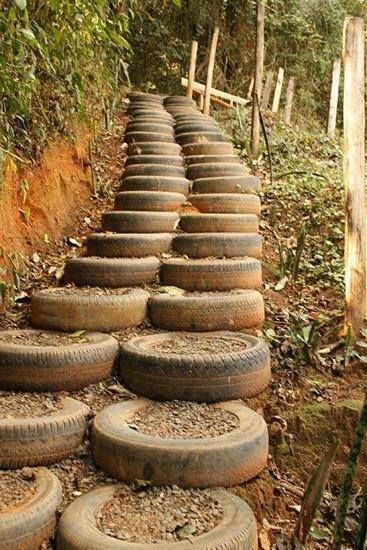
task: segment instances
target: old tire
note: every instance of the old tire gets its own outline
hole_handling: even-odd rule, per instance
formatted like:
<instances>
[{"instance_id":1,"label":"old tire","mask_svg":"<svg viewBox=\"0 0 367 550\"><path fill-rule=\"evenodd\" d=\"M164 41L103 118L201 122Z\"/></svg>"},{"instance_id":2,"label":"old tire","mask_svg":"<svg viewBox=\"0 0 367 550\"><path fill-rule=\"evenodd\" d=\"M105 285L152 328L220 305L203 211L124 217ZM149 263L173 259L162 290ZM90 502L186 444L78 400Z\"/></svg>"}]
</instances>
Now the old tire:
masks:
<instances>
[{"instance_id":1,"label":"old tire","mask_svg":"<svg viewBox=\"0 0 367 550\"><path fill-rule=\"evenodd\" d=\"M179 400L201 402L227 401L233 399L244 399L257 396L267 387L271 377L269 348L265 342L255 337L233 332L178 333L170 332L148 336L136 337L122 344L120 356L120 374L126 386L136 394L156 400ZM191 353L165 353L155 350L154 346L165 341L172 342L183 336L189 335L194 339ZM231 341L244 346L239 349L214 353L195 353L195 341L205 340L210 351L210 342L216 339L224 340L230 346Z\"/></svg>"},{"instance_id":2,"label":"old tire","mask_svg":"<svg viewBox=\"0 0 367 550\"><path fill-rule=\"evenodd\" d=\"M179 215L174 212L129 212L114 211L110 212L107 212L102 215L102 226L103 230L121 233L165 233L174 231L179 221Z\"/></svg>"},{"instance_id":3,"label":"old tire","mask_svg":"<svg viewBox=\"0 0 367 550\"><path fill-rule=\"evenodd\" d=\"M190 182L186 178L165 176L130 176L132 177L125 178L119 190L122 191L156 191L180 193L186 196L188 195Z\"/></svg>"},{"instance_id":4,"label":"old tire","mask_svg":"<svg viewBox=\"0 0 367 550\"><path fill-rule=\"evenodd\" d=\"M258 177L246 175L248 176L222 176L196 179L193 185L193 189L194 193L237 193L258 193L260 190L260 183Z\"/></svg>"},{"instance_id":5,"label":"old tire","mask_svg":"<svg viewBox=\"0 0 367 550\"><path fill-rule=\"evenodd\" d=\"M146 319L147 313L149 293L141 289L129 289L123 290L119 293L110 294L106 293L91 295L86 295L82 293L60 294L57 289L40 290L33 295L31 302L31 322L34 327L38 328L71 332L78 330L84 330L108 332L121 330L139 325Z\"/></svg>"},{"instance_id":6,"label":"old tire","mask_svg":"<svg viewBox=\"0 0 367 550\"><path fill-rule=\"evenodd\" d=\"M208 143L193 143L184 145L183 149L183 153L185 156L202 155L233 155L234 149L232 143L228 142L222 142L222 141L218 143L214 142Z\"/></svg>"},{"instance_id":7,"label":"old tire","mask_svg":"<svg viewBox=\"0 0 367 550\"><path fill-rule=\"evenodd\" d=\"M0 528L0 550L38 550L42 547L43 543L48 542L53 535L56 524L56 513L62 499L62 487L57 477L46 468L38 468L35 472L35 481L37 485L37 489L31 500L26 503L21 507L1 515Z\"/></svg>"},{"instance_id":8,"label":"old tire","mask_svg":"<svg viewBox=\"0 0 367 550\"><path fill-rule=\"evenodd\" d=\"M256 476L266 465L268 450L268 438L266 425L262 417L239 402L232 401L215 405L235 414L239 418L240 426L227 434L217 437L201 439L170 439L148 436L129 427L127 419L140 409L149 405L150 401L142 399L123 402L105 408L95 417L92 430L91 441L93 457L97 465L115 478L127 481L141 479L149 481L156 485L178 485L182 487L227 487L240 484Z\"/></svg>"},{"instance_id":9,"label":"old tire","mask_svg":"<svg viewBox=\"0 0 367 550\"><path fill-rule=\"evenodd\" d=\"M0 469L15 469L30 466L48 465L62 460L74 452L82 442L87 426L87 419L90 411L88 407L81 402L66 396L63 400L63 408L55 414L36 417L5 419L0 419Z\"/></svg>"},{"instance_id":10,"label":"old tire","mask_svg":"<svg viewBox=\"0 0 367 550\"><path fill-rule=\"evenodd\" d=\"M160 266L160 260L153 256L149 256L142 258L113 258L81 257L68 259L65 264L64 281L68 283L73 283L78 286L90 286L116 288L123 287L136 286L142 284L154 282Z\"/></svg>"},{"instance_id":11,"label":"old tire","mask_svg":"<svg viewBox=\"0 0 367 550\"><path fill-rule=\"evenodd\" d=\"M214 155L194 155L186 156L185 158L187 165L197 164L214 163L230 163L241 164L241 159L237 155L233 154L218 154Z\"/></svg>"},{"instance_id":12,"label":"old tire","mask_svg":"<svg viewBox=\"0 0 367 550\"><path fill-rule=\"evenodd\" d=\"M240 163L232 163L234 162L227 163L218 162L214 163L207 163L191 164L187 169L186 173L188 179L193 180L204 178L224 176L248 176L249 174L247 167Z\"/></svg>"},{"instance_id":13,"label":"old tire","mask_svg":"<svg viewBox=\"0 0 367 550\"><path fill-rule=\"evenodd\" d=\"M159 255L169 251L174 236L169 233L137 234L125 234L95 233L87 236L87 255L94 256L115 258L131 257L136 258Z\"/></svg>"},{"instance_id":14,"label":"old tire","mask_svg":"<svg viewBox=\"0 0 367 550\"><path fill-rule=\"evenodd\" d=\"M122 211L147 211L170 212L176 212L186 201L185 195L171 192L153 191L123 191L115 194L115 200L114 209Z\"/></svg>"},{"instance_id":15,"label":"old tire","mask_svg":"<svg viewBox=\"0 0 367 550\"><path fill-rule=\"evenodd\" d=\"M184 161L183 157L179 155L149 154L138 154L136 155L132 155L127 157L125 166L128 166L138 164L161 164L171 166L184 166Z\"/></svg>"},{"instance_id":16,"label":"old tire","mask_svg":"<svg viewBox=\"0 0 367 550\"><path fill-rule=\"evenodd\" d=\"M114 497L115 493L119 488L117 484L95 489L73 501L65 510L59 523L57 541L57 550L114 550L156 550L159 545L161 550L236 550L240 549L247 550L257 550L257 529L256 520L253 513L244 500L222 489L213 490L212 495L221 504L223 511L223 518L215 528L204 534L186 541L162 543L157 544L131 543L111 537L98 530L95 519L102 506Z\"/></svg>"},{"instance_id":17,"label":"old tire","mask_svg":"<svg viewBox=\"0 0 367 550\"><path fill-rule=\"evenodd\" d=\"M174 130L172 124L169 122L162 124L145 122L141 121L132 121L127 124L126 129L126 134L137 132L146 132L151 133L166 134L170 136L174 136Z\"/></svg>"},{"instance_id":18,"label":"old tire","mask_svg":"<svg viewBox=\"0 0 367 550\"><path fill-rule=\"evenodd\" d=\"M175 131L176 137L182 134L190 132L220 131L218 124L214 121L186 121L182 122L177 122L175 126Z\"/></svg>"},{"instance_id":19,"label":"old tire","mask_svg":"<svg viewBox=\"0 0 367 550\"><path fill-rule=\"evenodd\" d=\"M129 156L148 155L164 155L173 156L180 155L181 151L180 145L173 143L165 143L143 142L138 144L134 143L128 145L128 149L127 152Z\"/></svg>"},{"instance_id":20,"label":"old tire","mask_svg":"<svg viewBox=\"0 0 367 550\"><path fill-rule=\"evenodd\" d=\"M189 202L198 209L201 213L226 213L249 214L254 214L260 217L261 211L261 202L259 197L255 194L221 193L213 193L211 194L195 194L188 197Z\"/></svg>"},{"instance_id":21,"label":"old tire","mask_svg":"<svg viewBox=\"0 0 367 550\"><path fill-rule=\"evenodd\" d=\"M195 143L218 142L226 142L226 137L219 131L214 131L208 132L189 132L181 134L176 137L177 142L182 146L189 144Z\"/></svg>"},{"instance_id":22,"label":"old tire","mask_svg":"<svg viewBox=\"0 0 367 550\"><path fill-rule=\"evenodd\" d=\"M218 292L210 294L201 293L200 295L187 293L178 296L167 293L156 294L151 298L150 307L150 318L153 325L160 328L171 330L196 331L200 332L224 330L238 330L254 328L262 324L264 320L264 303L261 293L255 290L237 290L230 292Z\"/></svg>"},{"instance_id":23,"label":"old tire","mask_svg":"<svg viewBox=\"0 0 367 550\"><path fill-rule=\"evenodd\" d=\"M259 260L251 258L235 259L224 259L204 260L200 259L188 260L180 258L172 258L162 262L161 275L161 279L164 284L176 286L185 290L212 291L228 290L241 288L246 289L255 289L261 286L262 279L261 264Z\"/></svg>"},{"instance_id":24,"label":"old tire","mask_svg":"<svg viewBox=\"0 0 367 550\"><path fill-rule=\"evenodd\" d=\"M262 254L262 238L259 234L253 233L196 233L186 234L182 233L175 236L173 244L175 250L181 255L185 255L191 258L222 257L228 258L250 256L254 258L261 258Z\"/></svg>"},{"instance_id":25,"label":"old tire","mask_svg":"<svg viewBox=\"0 0 367 550\"><path fill-rule=\"evenodd\" d=\"M79 344L76 338L76 344L57 346L44 346L17 344L9 342L0 342L0 388L5 390L30 391L73 391L102 380L110 374L119 351L119 344L112 336L100 333L86 333L83 337L89 341ZM20 333L26 336L36 330L23 330L21 331L3 331L1 335Z\"/></svg>"},{"instance_id":26,"label":"old tire","mask_svg":"<svg viewBox=\"0 0 367 550\"><path fill-rule=\"evenodd\" d=\"M181 177L185 177L185 168L182 166L175 166L165 165L157 163L158 164L136 164L128 166L124 169L123 180L128 177L133 176L162 176Z\"/></svg>"},{"instance_id":27,"label":"old tire","mask_svg":"<svg viewBox=\"0 0 367 550\"><path fill-rule=\"evenodd\" d=\"M175 143L175 138L170 135L158 133L145 132L139 131L141 132L129 132L124 135L124 141L128 144L138 143L143 142L152 142Z\"/></svg>"},{"instance_id":28,"label":"old tire","mask_svg":"<svg viewBox=\"0 0 367 550\"><path fill-rule=\"evenodd\" d=\"M180 226L182 230L188 233L230 232L257 233L259 229L259 221L257 216L253 214L217 214L211 213L197 214L183 214L180 218Z\"/></svg>"}]
</instances>

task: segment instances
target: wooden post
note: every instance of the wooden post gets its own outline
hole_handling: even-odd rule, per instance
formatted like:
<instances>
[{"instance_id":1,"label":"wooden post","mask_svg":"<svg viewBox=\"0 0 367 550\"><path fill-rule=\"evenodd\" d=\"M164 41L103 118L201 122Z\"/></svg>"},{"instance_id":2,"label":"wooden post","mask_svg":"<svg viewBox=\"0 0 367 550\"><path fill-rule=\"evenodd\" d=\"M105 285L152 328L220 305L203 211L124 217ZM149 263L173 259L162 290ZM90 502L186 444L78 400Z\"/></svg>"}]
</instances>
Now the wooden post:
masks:
<instances>
[{"instance_id":1,"label":"wooden post","mask_svg":"<svg viewBox=\"0 0 367 550\"><path fill-rule=\"evenodd\" d=\"M203 111L204 114L209 114L210 106L210 98L213 76L214 69L216 50L218 41L219 33L219 28L216 26L212 39L208 67L205 92Z\"/></svg>"},{"instance_id":2,"label":"wooden post","mask_svg":"<svg viewBox=\"0 0 367 550\"><path fill-rule=\"evenodd\" d=\"M260 124L259 109L259 103L261 96L264 59L264 35L265 13L265 0L257 0L257 22L256 31L255 70L253 96L252 117L251 148L252 158L257 160L259 153Z\"/></svg>"},{"instance_id":3,"label":"wooden post","mask_svg":"<svg viewBox=\"0 0 367 550\"><path fill-rule=\"evenodd\" d=\"M192 98L193 92L193 85L195 78L196 65L198 46L198 42L194 40L192 41L191 50L190 63L189 67L188 80L187 92L186 93L187 97L188 97Z\"/></svg>"},{"instance_id":4,"label":"wooden post","mask_svg":"<svg viewBox=\"0 0 367 550\"><path fill-rule=\"evenodd\" d=\"M202 93L200 93L198 99L198 107L200 111L203 111L204 103L204 94Z\"/></svg>"},{"instance_id":5,"label":"wooden post","mask_svg":"<svg viewBox=\"0 0 367 550\"><path fill-rule=\"evenodd\" d=\"M248 90L247 97L249 100L251 99L254 87L254 77L252 77L250 81L250 82Z\"/></svg>"},{"instance_id":6,"label":"wooden post","mask_svg":"<svg viewBox=\"0 0 367 550\"><path fill-rule=\"evenodd\" d=\"M286 124L290 124L291 119L292 105L295 87L295 79L294 77L290 77L287 88L286 97L286 101L284 113L284 121Z\"/></svg>"},{"instance_id":7,"label":"wooden post","mask_svg":"<svg viewBox=\"0 0 367 550\"><path fill-rule=\"evenodd\" d=\"M278 112L281 93L284 76L284 70L281 66L278 71L278 75L274 94L272 108L272 112L276 113Z\"/></svg>"},{"instance_id":8,"label":"wooden post","mask_svg":"<svg viewBox=\"0 0 367 550\"><path fill-rule=\"evenodd\" d=\"M339 91L339 86L341 66L341 59L335 59L333 63L332 76L329 111L328 120L327 133L332 136L334 136L336 126L337 112L338 101Z\"/></svg>"},{"instance_id":9,"label":"wooden post","mask_svg":"<svg viewBox=\"0 0 367 550\"><path fill-rule=\"evenodd\" d=\"M270 71L268 71L264 87L264 89L261 102L261 110L266 110L268 107L270 96L272 84L274 73L271 69Z\"/></svg>"},{"instance_id":10,"label":"wooden post","mask_svg":"<svg viewBox=\"0 0 367 550\"><path fill-rule=\"evenodd\" d=\"M344 44L343 53L344 75L344 166L345 198L345 288L346 296L345 327L347 331L350 327L352 339L358 338L366 317L367 305L366 286L367 282L366 271L366 218L365 195L365 110L364 87L365 83L364 56L364 24L362 18L352 17L346 17L344 25Z\"/></svg>"}]
</instances>

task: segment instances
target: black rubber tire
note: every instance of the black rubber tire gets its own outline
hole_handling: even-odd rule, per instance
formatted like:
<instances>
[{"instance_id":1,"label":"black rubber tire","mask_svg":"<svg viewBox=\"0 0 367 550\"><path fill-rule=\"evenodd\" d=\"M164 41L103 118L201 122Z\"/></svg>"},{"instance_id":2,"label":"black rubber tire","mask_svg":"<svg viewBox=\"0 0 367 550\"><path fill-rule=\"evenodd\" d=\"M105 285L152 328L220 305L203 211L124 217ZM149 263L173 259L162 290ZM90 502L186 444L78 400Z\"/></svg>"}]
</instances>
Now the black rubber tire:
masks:
<instances>
[{"instance_id":1,"label":"black rubber tire","mask_svg":"<svg viewBox=\"0 0 367 550\"><path fill-rule=\"evenodd\" d=\"M187 196L189 192L190 181L185 178L165 176L132 176L124 179L120 187L119 191L160 191L180 193Z\"/></svg>"},{"instance_id":2,"label":"black rubber tire","mask_svg":"<svg viewBox=\"0 0 367 550\"><path fill-rule=\"evenodd\" d=\"M118 485L110 485L95 489L73 501L64 512L59 523L57 543L57 550L117 550L158 550L186 550L257 550L257 524L253 513L244 500L222 489L213 490L212 495L220 504L224 512L222 520L214 529L198 537L193 536L186 541L149 544L145 543L131 543L113 538L98 530L95 519L99 511L104 504L111 500L119 489Z\"/></svg>"},{"instance_id":3,"label":"black rubber tire","mask_svg":"<svg viewBox=\"0 0 367 550\"><path fill-rule=\"evenodd\" d=\"M259 260L251 258L235 259L212 259L214 260L192 259L187 260L180 258L172 258L162 262L161 273L161 281L166 285L172 285L186 290L205 291L214 291L229 290L241 288L248 289L255 289L260 287L262 282L262 277L261 264Z\"/></svg>"},{"instance_id":4,"label":"black rubber tire","mask_svg":"<svg viewBox=\"0 0 367 550\"><path fill-rule=\"evenodd\" d=\"M192 121L190 120L199 121L210 122L214 120L210 115L205 115L199 111L196 110L195 112L187 113L180 114L176 115L175 119L176 123L183 123L187 121L187 120Z\"/></svg>"},{"instance_id":5,"label":"black rubber tire","mask_svg":"<svg viewBox=\"0 0 367 550\"><path fill-rule=\"evenodd\" d=\"M188 144L183 147L183 154L186 156L213 155L234 155L234 149L232 143L228 142L222 142L215 143L217 142L205 143L194 143Z\"/></svg>"},{"instance_id":6,"label":"black rubber tire","mask_svg":"<svg viewBox=\"0 0 367 550\"><path fill-rule=\"evenodd\" d=\"M188 233L228 232L258 233L259 227L259 221L257 216L253 214L199 214L191 213L189 214L183 214L180 219L180 226L182 230Z\"/></svg>"},{"instance_id":7,"label":"black rubber tire","mask_svg":"<svg viewBox=\"0 0 367 550\"><path fill-rule=\"evenodd\" d=\"M211 163L193 164L188 166L186 174L188 179L195 180L200 178L204 178L224 176L249 176L248 168L243 165L244 164L231 162L229 163L224 163L218 162L216 163Z\"/></svg>"},{"instance_id":8,"label":"black rubber tire","mask_svg":"<svg viewBox=\"0 0 367 550\"><path fill-rule=\"evenodd\" d=\"M200 178L195 180L193 184L193 189L194 193L203 193L207 194L214 193L258 193L261 189L259 178L254 176L224 176L220 177Z\"/></svg>"},{"instance_id":9,"label":"black rubber tire","mask_svg":"<svg viewBox=\"0 0 367 550\"><path fill-rule=\"evenodd\" d=\"M121 345L120 362L120 374L125 385L134 393L159 401L178 400L210 403L235 399L246 399L257 396L266 389L271 377L269 348L265 342L257 338L236 332L178 332L170 332L146 336L134 337ZM163 353L153 347L164 342L173 342L187 335L193 338L192 353ZM195 341L205 340L210 351L211 341L219 339L227 343L229 350L231 341L244 347L235 350L212 353L195 353Z\"/></svg>"},{"instance_id":10,"label":"black rubber tire","mask_svg":"<svg viewBox=\"0 0 367 550\"><path fill-rule=\"evenodd\" d=\"M255 290L237 290L230 292L218 292L209 294L201 293L200 295L187 293L179 296L162 293L156 294L151 298L150 307L150 317L153 325L163 329L172 330L199 331L198 332L225 330L238 330L254 328L262 324L264 320L264 303L261 293Z\"/></svg>"},{"instance_id":11,"label":"black rubber tire","mask_svg":"<svg viewBox=\"0 0 367 550\"><path fill-rule=\"evenodd\" d=\"M171 212L125 212L113 211L111 212L107 212L102 215L102 226L103 230L121 233L160 233L173 232L178 224L179 216L177 213Z\"/></svg>"},{"instance_id":12,"label":"black rubber tire","mask_svg":"<svg viewBox=\"0 0 367 550\"><path fill-rule=\"evenodd\" d=\"M91 437L91 442L93 457L97 465L115 478L127 481L137 479L150 481L154 485L176 485L184 487L227 487L241 484L259 474L266 465L268 450L268 437L266 425L262 417L238 401L232 401L215 405L239 416L240 427L218 437L199 439L170 439L148 436L129 427L128 420L140 409L151 404L148 400L138 399L123 402L110 406L98 413L94 420Z\"/></svg>"},{"instance_id":13,"label":"black rubber tire","mask_svg":"<svg viewBox=\"0 0 367 550\"><path fill-rule=\"evenodd\" d=\"M151 283L155 281L160 265L160 260L154 256L149 256L142 258L109 258L87 257L80 257L68 259L65 264L64 281L68 283L72 283L78 286L86 286L115 288L135 286Z\"/></svg>"},{"instance_id":14,"label":"black rubber tire","mask_svg":"<svg viewBox=\"0 0 367 550\"><path fill-rule=\"evenodd\" d=\"M188 166L194 164L217 163L230 163L241 164L241 159L235 154L227 154L229 155L221 154L209 155L203 154L205 155L196 155L186 156L185 159Z\"/></svg>"},{"instance_id":15,"label":"black rubber tire","mask_svg":"<svg viewBox=\"0 0 367 550\"><path fill-rule=\"evenodd\" d=\"M147 92L137 91L134 90L127 93L127 97L129 98L131 102L133 102L140 99L143 100L147 100L163 105L163 97L157 94L149 93Z\"/></svg>"},{"instance_id":16,"label":"black rubber tire","mask_svg":"<svg viewBox=\"0 0 367 550\"><path fill-rule=\"evenodd\" d=\"M184 160L182 156L178 155L156 155L158 154L145 155L139 154L141 155L132 155L127 158L125 166L128 166L138 164L160 164L168 166L184 166Z\"/></svg>"},{"instance_id":17,"label":"black rubber tire","mask_svg":"<svg viewBox=\"0 0 367 550\"><path fill-rule=\"evenodd\" d=\"M153 255L153 256L168 252L172 244L173 236L169 233L137 234L114 234L96 233L88 236L86 244L87 246L87 254L90 256L95 256L113 258L139 258Z\"/></svg>"},{"instance_id":18,"label":"black rubber tire","mask_svg":"<svg viewBox=\"0 0 367 550\"><path fill-rule=\"evenodd\" d=\"M260 216L261 212L261 202L259 197L255 194L235 193L214 193L210 194L195 194L188 197L189 202L198 209L201 213L226 213L249 214Z\"/></svg>"},{"instance_id":19,"label":"black rubber tire","mask_svg":"<svg viewBox=\"0 0 367 550\"><path fill-rule=\"evenodd\" d=\"M31 302L31 321L33 326L39 328L72 332L79 330L85 330L107 332L117 331L136 326L142 323L147 316L149 293L141 289L122 290L120 294L97 294L93 295L77 294L59 294L57 289L40 290L33 295Z\"/></svg>"},{"instance_id":20,"label":"black rubber tire","mask_svg":"<svg viewBox=\"0 0 367 550\"><path fill-rule=\"evenodd\" d=\"M30 392L35 391L73 391L98 382L108 377L111 372L119 350L119 344L112 336L100 333L87 333L82 336L88 341L80 344L76 338L74 345L43 346L19 344L0 341L0 389L6 390ZM5 331L1 333L2 338L8 334L19 334L26 336L40 331L29 330Z\"/></svg>"},{"instance_id":21,"label":"black rubber tire","mask_svg":"<svg viewBox=\"0 0 367 550\"><path fill-rule=\"evenodd\" d=\"M122 211L147 211L170 212L176 212L186 201L185 195L177 193L157 191L123 191L115 194L115 200L114 209Z\"/></svg>"},{"instance_id":22,"label":"black rubber tire","mask_svg":"<svg viewBox=\"0 0 367 550\"><path fill-rule=\"evenodd\" d=\"M35 482L37 486L36 491L31 500L27 502L22 506L2 514L0 524L0 550L38 550L45 547L43 544L48 542L53 536L56 524L56 514L62 500L62 488L59 480L52 472L45 468L39 468L34 470Z\"/></svg>"},{"instance_id":23,"label":"black rubber tire","mask_svg":"<svg viewBox=\"0 0 367 550\"><path fill-rule=\"evenodd\" d=\"M132 121L127 124L126 129L126 134L137 132L146 132L151 133L166 134L170 136L174 136L174 129L170 123L162 124L147 123L138 121Z\"/></svg>"},{"instance_id":24,"label":"black rubber tire","mask_svg":"<svg viewBox=\"0 0 367 550\"><path fill-rule=\"evenodd\" d=\"M123 175L123 182L126 177L137 176L147 176L151 175L162 176L185 177L185 168L182 166L175 166L165 165L157 163L158 164L136 164L125 167Z\"/></svg>"},{"instance_id":25,"label":"black rubber tire","mask_svg":"<svg viewBox=\"0 0 367 550\"><path fill-rule=\"evenodd\" d=\"M138 144L133 143L128 145L127 154L132 156L145 155L166 155L173 156L181 154L181 148L179 144L173 143L165 143L157 142L159 143L149 142L142 142Z\"/></svg>"},{"instance_id":26,"label":"black rubber tire","mask_svg":"<svg viewBox=\"0 0 367 550\"><path fill-rule=\"evenodd\" d=\"M191 132L220 131L218 124L213 121L186 121L184 122L176 123L175 128L175 135L178 136L185 133Z\"/></svg>"},{"instance_id":27,"label":"black rubber tire","mask_svg":"<svg viewBox=\"0 0 367 550\"><path fill-rule=\"evenodd\" d=\"M91 410L81 402L66 396L63 400L63 408L54 414L46 416L6 419L0 419L0 469L16 469L28 466L48 465L62 460L74 452L82 442L87 428L87 420Z\"/></svg>"},{"instance_id":28,"label":"black rubber tire","mask_svg":"<svg viewBox=\"0 0 367 550\"><path fill-rule=\"evenodd\" d=\"M128 144L144 142L152 142L154 143L158 142L169 143L175 143L175 138L170 135L152 132L145 132L139 131L141 132L129 132L124 135L124 141Z\"/></svg>"},{"instance_id":29,"label":"black rubber tire","mask_svg":"<svg viewBox=\"0 0 367 550\"><path fill-rule=\"evenodd\" d=\"M175 236L173 244L174 249L181 255L185 255L191 258L205 258L207 257L228 258L249 256L255 258L262 258L262 238L259 234L253 233L196 233L186 234L182 233Z\"/></svg>"},{"instance_id":30,"label":"black rubber tire","mask_svg":"<svg viewBox=\"0 0 367 550\"><path fill-rule=\"evenodd\" d=\"M196 103L195 100L186 96L174 95L170 96L168 96L163 99L163 103L165 107L170 106L182 105L187 106L192 106L196 107Z\"/></svg>"},{"instance_id":31,"label":"black rubber tire","mask_svg":"<svg viewBox=\"0 0 367 550\"><path fill-rule=\"evenodd\" d=\"M216 142L226 142L226 137L219 131L214 131L208 132L189 132L181 134L178 136L176 136L176 141L182 146L189 144L195 143Z\"/></svg>"},{"instance_id":32,"label":"black rubber tire","mask_svg":"<svg viewBox=\"0 0 367 550\"><path fill-rule=\"evenodd\" d=\"M158 109L150 107L144 108L143 108L136 106L132 105L128 107L128 111L130 111L135 118L135 116L140 117L142 117L159 116L166 119L172 121L174 124L175 120L167 111L161 109L157 110Z\"/></svg>"},{"instance_id":33,"label":"black rubber tire","mask_svg":"<svg viewBox=\"0 0 367 550\"><path fill-rule=\"evenodd\" d=\"M172 128L174 127L174 120L172 116L167 113L167 116L161 113L157 113L152 115L136 115L136 113L132 113L130 116L130 121L126 127L126 132L130 131L130 127L129 125L134 123L140 124L144 124L163 125Z\"/></svg>"}]
</instances>

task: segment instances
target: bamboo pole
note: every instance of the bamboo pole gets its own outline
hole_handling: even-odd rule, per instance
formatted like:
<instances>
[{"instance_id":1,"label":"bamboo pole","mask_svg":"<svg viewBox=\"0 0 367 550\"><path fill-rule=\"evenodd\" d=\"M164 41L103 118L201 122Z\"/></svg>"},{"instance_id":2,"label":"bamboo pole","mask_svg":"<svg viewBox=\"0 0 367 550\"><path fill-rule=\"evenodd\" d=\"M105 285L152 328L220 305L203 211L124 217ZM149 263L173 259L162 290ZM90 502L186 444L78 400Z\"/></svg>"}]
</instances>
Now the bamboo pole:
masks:
<instances>
[{"instance_id":1,"label":"bamboo pole","mask_svg":"<svg viewBox=\"0 0 367 550\"><path fill-rule=\"evenodd\" d=\"M210 106L210 99L214 68L216 51L218 41L219 33L219 29L220 28L216 27L212 39L209 60L207 75L205 93L204 99L203 114L209 114Z\"/></svg>"},{"instance_id":2,"label":"bamboo pole","mask_svg":"<svg viewBox=\"0 0 367 550\"><path fill-rule=\"evenodd\" d=\"M190 62L188 76L188 84L186 94L186 96L192 98L193 90L193 85L195 78L196 65L198 46L198 42L195 40L192 41L191 49Z\"/></svg>"},{"instance_id":3,"label":"bamboo pole","mask_svg":"<svg viewBox=\"0 0 367 550\"><path fill-rule=\"evenodd\" d=\"M271 69L270 71L268 71L264 87L264 89L261 102L261 110L266 110L268 107L270 96L272 84L274 73Z\"/></svg>"},{"instance_id":4,"label":"bamboo pole","mask_svg":"<svg viewBox=\"0 0 367 550\"><path fill-rule=\"evenodd\" d=\"M278 112L281 93L284 76L284 69L280 66L278 73L276 85L273 100L272 108L272 112L276 113Z\"/></svg>"},{"instance_id":5,"label":"bamboo pole","mask_svg":"<svg viewBox=\"0 0 367 550\"><path fill-rule=\"evenodd\" d=\"M284 121L286 124L290 124L291 120L292 106L294 94L295 86L295 78L291 77L288 82L287 90L286 95L286 101L284 113Z\"/></svg>"},{"instance_id":6,"label":"bamboo pole","mask_svg":"<svg viewBox=\"0 0 367 550\"><path fill-rule=\"evenodd\" d=\"M341 59L335 59L333 63L332 76L330 99L327 133L332 136L334 136L336 126L337 112L338 101L339 91L339 86L341 67Z\"/></svg>"},{"instance_id":7,"label":"bamboo pole","mask_svg":"<svg viewBox=\"0 0 367 550\"><path fill-rule=\"evenodd\" d=\"M366 272L366 219L365 196L365 115L364 82L365 75L364 64L364 24L362 18L352 17L346 17L344 25L344 44L343 53L344 75L344 172L345 194L345 290L346 294L345 329L350 331L353 339L358 338L366 317L366 285L367 281Z\"/></svg>"},{"instance_id":8,"label":"bamboo pole","mask_svg":"<svg viewBox=\"0 0 367 550\"><path fill-rule=\"evenodd\" d=\"M252 159L257 159L259 154L260 124L259 109L259 105L262 89L263 68L264 62L264 36L265 14L265 0L258 0L257 5L257 15L256 38L255 61L255 70L253 96L252 115L251 144Z\"/></svg>"}]
</instances>

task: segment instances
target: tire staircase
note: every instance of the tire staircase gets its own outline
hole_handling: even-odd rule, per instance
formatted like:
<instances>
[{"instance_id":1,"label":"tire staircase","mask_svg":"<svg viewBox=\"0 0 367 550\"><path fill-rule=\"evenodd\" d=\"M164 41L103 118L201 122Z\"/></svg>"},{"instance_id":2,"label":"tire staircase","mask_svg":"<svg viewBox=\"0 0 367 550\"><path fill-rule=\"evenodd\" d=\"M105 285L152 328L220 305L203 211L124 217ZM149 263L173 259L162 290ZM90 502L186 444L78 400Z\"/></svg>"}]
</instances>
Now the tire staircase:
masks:
<instances>
[{"instance_id":1,"label":"tire staircase","mask_svg":"<svg viewBox=\"0 0 367 550\"><path fill-rule=\"evenodd\" d=\"M265 420L239 400L257 396L270 381L270 358L267 344L249 333L265 319L261 292L261 240L258 223L261 208L258 179L250 175L214 119L199 112L194 101L182 96L165 97L131 91L127 112L130 118L124 135L128 154L120 189L115 198L114 210L102 214L102 232L88 235L85 256L69 259L65 266L64 282L73 284L61 289L54 288L37 292L32 296L31 315L33 330L8 332L22 335L22 343L0 340L0 388L19 391L73 391L106 378L118 359L118 373L124 385L140 397L104 408L94 419L90 437L94 462L114 479L129 482L144 480L158 486L172 485L187 488L209 488L223 510L223 518L212 530L186 541L154 544L136 544L116 539L97 529L96 519L99 509L114 496L117 485L98 488L74 500L63 513L57 531L57 549L148 548L257 549L256 519L246 503L224 489L251 480L267 465L268 437ZM37 492L31 503L19 512L0 517L0 550L11 548L35 549L55 532L55 512L62 499L60 481L45 467L70 455L85 438L89 411L86 405L70 397L64 397L60 412L49 416L0 421L0 469L36 466ZM149 436L130 427L133 416L160 401L174 400L204 403L235 415L239 427L218 437L199 439L173 439ZM83 343L61 346L25 345L24 338L38 330L70 332L86 329ZM137 336L120 345L108 332L136 326L147 318L161 332L147 336ZM193 347L189 353L166 353L161 349L183 342ZM162 287L154 292L157 276ZM187 213L186 200L193 207Z\"/></svg>"}]
</instances>

